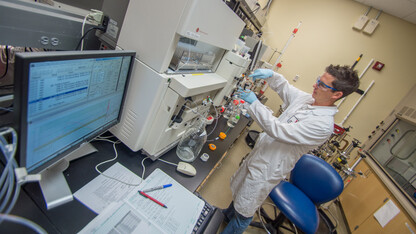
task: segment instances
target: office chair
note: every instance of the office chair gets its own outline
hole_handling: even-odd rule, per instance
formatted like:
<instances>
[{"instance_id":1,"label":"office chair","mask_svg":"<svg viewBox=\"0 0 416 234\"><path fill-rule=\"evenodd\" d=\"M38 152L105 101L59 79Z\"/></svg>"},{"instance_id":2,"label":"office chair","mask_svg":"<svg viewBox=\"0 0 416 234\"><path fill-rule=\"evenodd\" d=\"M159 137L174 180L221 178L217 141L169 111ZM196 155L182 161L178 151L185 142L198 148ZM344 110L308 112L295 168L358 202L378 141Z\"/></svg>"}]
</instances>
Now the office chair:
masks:
<instances>
[{"instance_id":1,"label":"office chair","mask_svg":"<svg viewBox=\"0 0 416 234\"><path fill-rule=\"evenodd\" d=\"M278 232L278 228L282 226L283 222L287 219L298 228L305 233L316 233L320 224L320 219L322 219L321 226L324 222L330 230L332 223L324 213L316 208L320 205L332 200L339 196L343 190L344 186L341 176L336 171L336 170L323 160L313 155L305 154L299 159L291 173L289 181L281 181L271 192L269 196L276 206L280 211L279 215L273 220L262 210L262 218L266 220L267 226L272 228L273 232ZM260 226L258 224L252 226Z\"/></svg>"}]
</instances>

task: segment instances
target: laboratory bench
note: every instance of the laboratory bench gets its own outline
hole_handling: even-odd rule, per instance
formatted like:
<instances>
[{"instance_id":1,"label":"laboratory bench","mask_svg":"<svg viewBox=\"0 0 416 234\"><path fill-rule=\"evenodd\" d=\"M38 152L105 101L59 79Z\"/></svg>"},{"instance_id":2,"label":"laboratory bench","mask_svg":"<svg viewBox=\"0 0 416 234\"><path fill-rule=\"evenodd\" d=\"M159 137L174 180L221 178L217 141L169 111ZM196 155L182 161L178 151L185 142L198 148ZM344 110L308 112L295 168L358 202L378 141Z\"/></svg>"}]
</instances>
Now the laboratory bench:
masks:
<instances>
[{"instance_id":1,"label":"laboratory bench","mask_svg":"<svg viewBox=\"0 0 416 234\"><path fill-rule=\"evenodd\" d=\"M38 183L28 183L23 186L17 203L11 213L18 216L24 217L40 225L49 233L75 233L79 231L98 215L74 198L74 200L70 202L48 210L46 208L45 202ZM145 169L144 179L157 168L162 170L190 191L196 194L226 155L228 150L233 144L237 138L244 134L246 127L252 123L251 119L242 117L236 127L229 129L226 123L226 119L219 117L216 129L208 136L208 140L202 149L200 154L205 153L209 153L209 159L205 162L198 158L191 164L197 169L197 174L193 177L185 175L176 171L176 166L168 164L159 160L153 161L149 158L144 161ZM98 151L87 156L71 161L69 166L63 173L73 194L99 175L94 167L101 162L114 158L115 154L112 143L103 141L92 141L91 143ZM140 152L133 152L128 147L121 143L116 145L118 153L118 158L114 161L102 165L98 168L102 171L104 171L115 163L118 162L137 175L141 177L142 173L142 167L141 162L146 156ZM11 232L27 233L32 232L28 228L8 222L4 222L1 226L2 231ZM176 146L159 158L177 164L180 160L176 154ZM220 132L226 132L227 136L224 140L209 141L217 138ZM216 145L216 149L214 152L207 147L210 142ZM215 124L215 122L206 128L208 134L211 132Z\"/></svg>"}]
</instances>

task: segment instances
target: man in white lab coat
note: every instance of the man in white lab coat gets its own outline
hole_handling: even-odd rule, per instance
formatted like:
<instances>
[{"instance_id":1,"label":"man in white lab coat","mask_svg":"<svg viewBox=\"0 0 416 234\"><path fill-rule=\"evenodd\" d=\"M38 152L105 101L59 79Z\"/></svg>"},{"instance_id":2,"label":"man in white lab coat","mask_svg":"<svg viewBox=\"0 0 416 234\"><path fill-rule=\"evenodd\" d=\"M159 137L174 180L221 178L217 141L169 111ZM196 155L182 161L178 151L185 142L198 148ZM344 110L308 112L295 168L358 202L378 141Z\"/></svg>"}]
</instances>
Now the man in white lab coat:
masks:
<instances>
[{"instance_id":1,"label":"man in white lab coat","mask_svg":"<svg viewBox=\"0 0 416 234\"><path fill-rule=\"evenodd\" d=\"M358 89L359 81L357 74L349 66L329 65L321 76L317 78L312 95L293 87L282 75L267 69L257 69L250 77L257 79L265 79L273 90L277 92L284 102L283 106L284 112L277 118L273 116L269 109L261 103L253 92L240 90L241 98L245 100L247 104L246 108L251 117L257 122L264 132L260 134L254 148L231 179L231 186L233 201L228 209L223 212L229 222L223 233L243 233L250 223L256 211L261 205L271 191L279 182L287 177L300 157L304 154L324 143L333 132L334 122L334 116L337 112L337 108L334 104L337 100L350 94Z\"/></svg>"}]
</instances>

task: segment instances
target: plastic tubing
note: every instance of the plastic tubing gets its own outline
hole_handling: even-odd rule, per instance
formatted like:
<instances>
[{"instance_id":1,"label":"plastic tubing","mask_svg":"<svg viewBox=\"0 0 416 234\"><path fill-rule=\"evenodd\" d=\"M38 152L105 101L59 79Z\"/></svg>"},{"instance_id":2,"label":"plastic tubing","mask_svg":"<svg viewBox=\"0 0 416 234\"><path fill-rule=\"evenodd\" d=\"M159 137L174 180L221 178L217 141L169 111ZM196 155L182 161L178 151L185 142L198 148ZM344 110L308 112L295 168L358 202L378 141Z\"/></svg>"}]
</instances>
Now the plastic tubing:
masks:
<instances>
[{"instance_id":1,"label":"plastic tubing","mask_svg":"<svg viewBox=\"0 0 416 234\"><path fill-rule=\"evenodd\" d=\"M0 178L0 183L2 186L0 193L0 198L2 202L0 206L0 212L3 212L5 208L9 202L10 197L13 191L15 184L15 180L14 169L17 165L14 159L15 154L16 150L17 140L17 134L13 128L5 127L7 128L0 128L0 147L7 161L7 163L2 174ZM4 137L5 134L12 134L12 142L10 145ZM20 190L16 187L15 196L17 198L13 198L14 204L17 199ZM7 209L9 212L13 207L13 202ZM0 223L3 221L0 219ZM6 194L6 196L3 195Z\"/></svg>"},{"instance_id":2,"label":"plastic tubing","mask_svg":"<svg viewBox=\"0 0 416 234\"><path fill-rule=\"evenodd\" d=\"M14 193L13 198L9 205L4 213L7 214L9 214L15 205L18 199L20 192L21 189L19 185L17 185ZM1 222L1 218L0 220Z\"/></svg>"},{"instance_id":3,"label":"plastic tubing","mask_svg":"<svg viewBox=\"0 0 416 234\"><path fill-rule=\"evenodd\" d=\"M14 176L12 171L8 170L8 172L5 187L4 185L5 189L6 195L2 194L1 198L2 202L2 203L0 206L0 213L4 213L5 208L9 202L9 200L13 191L14 185ZM0 218L0 222L1 224L1 220Z\"/></svg>"},{"instance_id":4,"label":"plastic tubing","mask_svg":"<svg viewBox=\"0 0 416 234\"><path fill-rule=\"evenodd\" d=\"M0 218L7 221L16 223L21 224L30 228L36 232L41 234L45 234L47 233L42 227L35 223L31 221L24 218L12 215L10 215L0 214Z\"/></svg>"},{"instance_id":5,"label":"plastic tubing","mask_svg":"<svg viewBox=\"0 0 416 234\"><path fill-rule=\"evenodd\" d=\"M0 178L0 185L2 185L2 189L0 193L0 194L3 193L3 189L5 189L3 185L7 175L8 175L11 171L14 176L13 167L13 165L16 148L17 142L17 135L13 128L0 128L0 148L6 158L7 163L2 174ZM12 148L7 150L6 145L10 145L4 137L5 134L9 134L10 132L12 135Z\"/></svg>"}]
</instances>

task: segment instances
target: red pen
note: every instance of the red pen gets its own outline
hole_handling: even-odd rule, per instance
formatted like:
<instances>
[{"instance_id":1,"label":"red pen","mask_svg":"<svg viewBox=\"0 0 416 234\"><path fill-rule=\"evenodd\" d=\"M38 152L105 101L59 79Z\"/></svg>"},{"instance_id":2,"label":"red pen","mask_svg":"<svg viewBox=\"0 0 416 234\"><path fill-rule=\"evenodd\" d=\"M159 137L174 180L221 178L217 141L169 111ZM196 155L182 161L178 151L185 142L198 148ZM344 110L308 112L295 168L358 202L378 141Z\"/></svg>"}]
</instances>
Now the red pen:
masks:
<instances>
[{"instance_id":1,"label":"red pen","mask_svg":"<svg viewBox=\"0 0 416 234\"><path fill-rule=\"evenodd\" d=\"M166 208L168 207L164 204L160 202L154 198L145 193L141 191L139 191L140 194L145 197L151 200L161 206Z\"/></svg>"}]
</instances>

